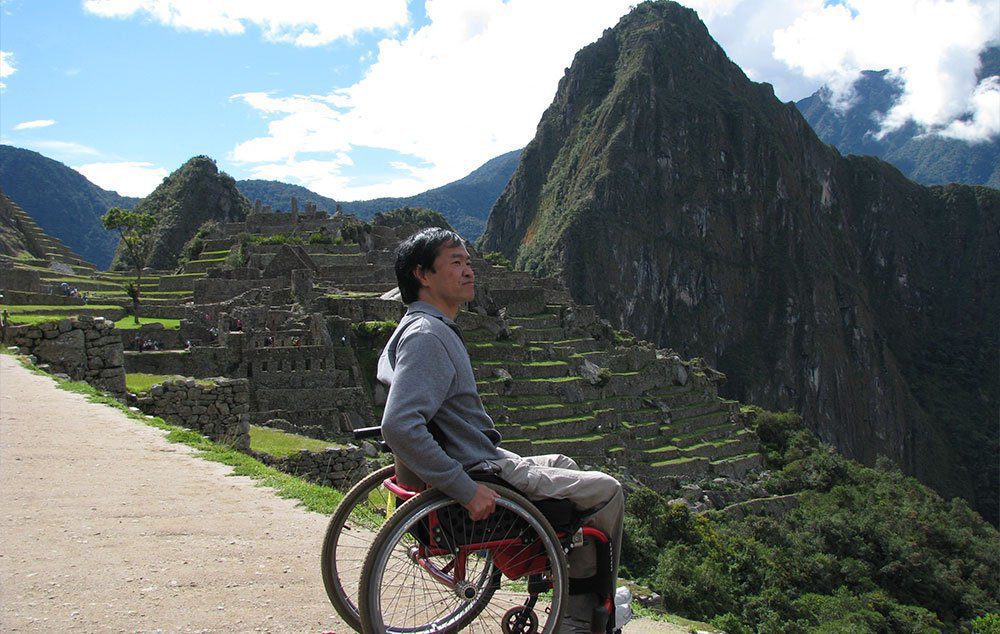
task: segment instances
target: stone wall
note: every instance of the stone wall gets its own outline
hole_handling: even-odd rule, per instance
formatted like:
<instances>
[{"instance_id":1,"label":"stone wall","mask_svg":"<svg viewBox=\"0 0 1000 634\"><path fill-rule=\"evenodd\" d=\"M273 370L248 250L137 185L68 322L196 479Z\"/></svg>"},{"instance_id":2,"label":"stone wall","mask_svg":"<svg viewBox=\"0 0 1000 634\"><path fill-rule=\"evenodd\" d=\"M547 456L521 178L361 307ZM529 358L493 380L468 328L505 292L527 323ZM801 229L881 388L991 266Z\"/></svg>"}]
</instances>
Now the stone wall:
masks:
<instances>
[{"instance_id":1,"label":"stone wall","mask_svg":"<svg viewBox=\"0 0 1000 634\"><path fill-rule=\"evenodd\" d=\"M265 287L273 289L287 288L291 284L286 276L285 278L250 279L244 280L216 278L205 278L197 279L193 282L194 294L194 300L196 304L216 303L231 299L249 290L258 289Z\"/></svg>"},{"instance_id":2,"label":"stone wall","mask_svg":"<svg viewBox=\"0 0 1000 634\"><path fill-rule=\"evenodd\" d=\"M46 365L49 372L67 374L72 380L83 380L100 389L119 395L126 392L123 348L121 334L112 322L100 317L79 316L40 324L7 327L4 335L5 342L19 347L20 353L35 356L39 365Z\"/></svg>"},{"instance_id":3,"label":"stone wall","mask_svg":"<svg viewBox=\"0 0 1000 634\"><path fill-rule=\"evenodd\" d=\"M149 394L138 399L138 406L145 413L161 417L165 420L197 431L214 440L245 450L250 446L249 427L249 387L246 379L213 378L210 382L198 381L193 379L173 380L152 387Z\"/></svg>"},{"instance_id":4,"label":"stone wall","mask_svg":"<svg viewBox=\"0 0 1000 634\"><path fill-rule=\"evenodd\" d=\"M328 447L325 451L319 452L304 450L290 456L280 458L254 452L253 455L266 464L287 473L297 476L314 483L346 491L358 481L372 470L363 450L353 446L344 448Z\"/></svg>"},{"instance_id":5,"label":"stone wall","mask_svg":"<svg viewBox=\"0 0 1000 634\"><path fill-rule=\"evenodd\" d=\"M16 290L11 290L1 286L3 297L3 303L10 305L44 305L67 306L85 306L82 297L72 297L56 292L39 292Z\"/></svg>"},{"instance_id":6,"label":"stone wall","mask_svg":"<svg viewBox=\"0 0 1000 634\"><path fill-rule=\"evenodd\" d=\"M229 347L194 347L190 351L178 350L169 350L157 352L125 352L125 365L128 373L179 374L184 376L201 377L215 376L220 374L239 377L241 371L239 367L240 357L240 350Z\"/></svg>"},{"instance_id":7,"label":"stone wall","mask_svg":"<svg viewBox=\"0 0 1000 634\"><path fill-rule=\"evenodd\" d=\"M41 292L42 288L39 272L32 270L0 267L0 290L17 290L31 292Z\"/></svg>"}]
</instances>

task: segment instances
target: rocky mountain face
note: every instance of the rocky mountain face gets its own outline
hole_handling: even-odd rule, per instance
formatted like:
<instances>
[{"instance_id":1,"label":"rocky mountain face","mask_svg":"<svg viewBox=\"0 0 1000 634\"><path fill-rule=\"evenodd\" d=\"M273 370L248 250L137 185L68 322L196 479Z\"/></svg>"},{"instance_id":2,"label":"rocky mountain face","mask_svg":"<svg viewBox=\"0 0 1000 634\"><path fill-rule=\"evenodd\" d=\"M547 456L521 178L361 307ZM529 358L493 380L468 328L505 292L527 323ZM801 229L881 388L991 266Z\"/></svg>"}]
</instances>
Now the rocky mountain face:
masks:
<instances>
[{"instance_id":1,"label":"rocky mountain face","mask_svg":"<svg viewBox=\"0 0 1000 634\"><path fill-rule=\"evenodd\" d=\"M83 257L101 268L106 268L111 261L118 239L117 235L104 229L99 218L112 206L132 208L139 199L121 196L115 192L102 189L68 166L32 151L0 144L0 187L12 200L32 217L45 232L59 239Z\"/></svg>"},{"instance_id":2,"label":"rocky mountain face","mask_svg":"<svg viewBox=\"0 0 1000 634\"><path fill-rule=\"evenodd\" d=\"M847 111L840 111L830 106L830 91L825 88L798 102L797 106L822 140L835 146L844 154L873 155L890 162L910 178L926 185L952 183L981 184L996 188L1000 186L1000 138L973 144L936 135L925 135L912 122L881 138L877 138L879 127L877 122L894 104L902 93L901 87L891 81L887 70L877 71L865 71L854 87L855 101ZM978 80L1000 75L1000 47L990 47L980 57L981 64Z\"/></svg>"},{"instance_id":3,"label":"rocky mountain face","mask_svg":"<svg viewBox=\"0 0 1000 634\"><path fill-rule=\"evenodd\" d=\"M781 104L769 85L752 83L726 56L693 11L671 2L643 3L576 56L509 183L491 213L479 248L501 251L525 271L561 276L577 302L593 305L616 325L687 356L702 356L729 376L722 393L745 402L800 411L824 440L870 465L882 454L947 496L963 495L996 522L998 357L995 329L1000 320L1000 191L964 186L925 188L905 179L895 168L872 158L844 157L817 137L794 104Z\"/></svg>"},{"instance_id":4,"label":"rocky mountain face","mask_svg":"<svg viewBox=\"0 0 1000 634\"><path fill-rule=\"evenodd\" d=\"M251 209L251 204L237 189L235 180L227 174L220 172L215 162L207 156L198 156L191 159L170 175L150 194L135 206L136 211L148 212L157 218L154 244L146 265L156 269L171 269L178 266L178 258L184 245L205 221L231 222L242 221ZM117 255L114 266L119 265Z\"/></svg>"}]
</instances>

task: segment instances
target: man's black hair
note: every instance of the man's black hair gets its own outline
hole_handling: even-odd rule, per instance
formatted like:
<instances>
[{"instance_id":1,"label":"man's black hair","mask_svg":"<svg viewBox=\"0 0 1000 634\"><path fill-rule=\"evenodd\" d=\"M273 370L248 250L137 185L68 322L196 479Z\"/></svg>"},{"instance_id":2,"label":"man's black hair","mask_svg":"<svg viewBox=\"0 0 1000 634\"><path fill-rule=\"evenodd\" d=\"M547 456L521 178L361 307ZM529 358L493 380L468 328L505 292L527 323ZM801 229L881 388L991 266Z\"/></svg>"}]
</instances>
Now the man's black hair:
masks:
<instances>
[{"instance_id":1,"label":"man's black hair","mask_svg":"<svg viewBox=\"0 0 1000 634\"><path fill-rule=\"evenodd\" d=\"M434 227L421 230L401 242L396 251L395 271L403 302L408 304L418 300L421 283L413 274L419 265L426 270L434 271L433 264L442 247L462 246L467 248L467 242L454 231Z\"/></svg>"}]
</instances>

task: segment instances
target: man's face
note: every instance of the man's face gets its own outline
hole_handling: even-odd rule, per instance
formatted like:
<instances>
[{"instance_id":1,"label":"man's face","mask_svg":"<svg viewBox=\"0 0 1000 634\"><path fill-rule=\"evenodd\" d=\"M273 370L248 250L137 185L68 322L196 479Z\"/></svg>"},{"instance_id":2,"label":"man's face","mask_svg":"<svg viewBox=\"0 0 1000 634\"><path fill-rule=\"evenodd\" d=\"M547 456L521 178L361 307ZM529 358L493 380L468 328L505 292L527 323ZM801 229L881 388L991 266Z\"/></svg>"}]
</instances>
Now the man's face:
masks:
<instances>
[{"instance_id":1,"label":"man's face","mask_svg":"<svg viewBox=\"0 0 1000 634\"><path fill-rule=\"evenodd\" d=\"M447 304L456 306L472 300L475 294L474 279L474 273L471 264L471 258L464 245L442 247L434 261L433 270L425 269L418 269L418 276L423 286L424 293L428 295L428 299L437 299Z\"/></svg>"}]
</instances>

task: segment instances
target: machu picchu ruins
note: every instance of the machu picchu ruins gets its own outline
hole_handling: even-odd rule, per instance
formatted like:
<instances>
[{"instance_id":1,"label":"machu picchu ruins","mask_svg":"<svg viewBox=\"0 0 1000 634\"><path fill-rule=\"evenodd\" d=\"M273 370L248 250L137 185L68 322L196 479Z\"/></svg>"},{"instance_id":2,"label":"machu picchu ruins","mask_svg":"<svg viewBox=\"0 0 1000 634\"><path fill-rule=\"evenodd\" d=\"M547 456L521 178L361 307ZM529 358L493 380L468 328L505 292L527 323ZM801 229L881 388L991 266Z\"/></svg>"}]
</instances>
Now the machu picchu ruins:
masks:
<instances>
[{"instance_id":1,"label":"machu picchu ruins","mask_svg":"<svg viewBox=\"0 0 1000 634\"><path fill-rule=\"evenodd\" d=\"M219 434L233 438L232 426L261 426L346 445L352 429L378 424L385 394L374 378L376 355L405 309L398 297L393 266L395 245L420 227L412 224L365 222L344 213L327 214L308 204L301 211L293 199L290 212L276 212L258 203L242 222L206 223L187 247L188 259L177 269L144 271L140 327L112 329L122 341L125 373L179 378L180 383L224 377L224 384L246 390L246 403L231 403L238 422L218 423ZM541 279L494 264L474 253L477 298L459 316L484 404L511 450L524 454L565 453L588 465L616 470L669 494L685 483L742 478L763 465L756 437L741 419L737 403L718 398L717 385L724 378L699 359L687 360L615 330L590 307L575 304L556 279ZM97 271L69 252L53 247L45 259L4 259L2 291L27 314L41 316L30 308L57 303L54 315L80 314L80 319L125 323L130 303L120 286L128 274ZM199 406L192 382L192 407L165 406L165 393L176 401L178 390L168 384L131 398L142 410L162 414L211 434L223 412L207 401ZM32 341L46 336L40 325L17 325L17 314L5 332L5 342L33 353ZM64 284L72 285L78 297L66 297ZM58 359L40 359L63 371ZM52 245L37 228L38 240Z\"/></svg>"}]
</instances>

